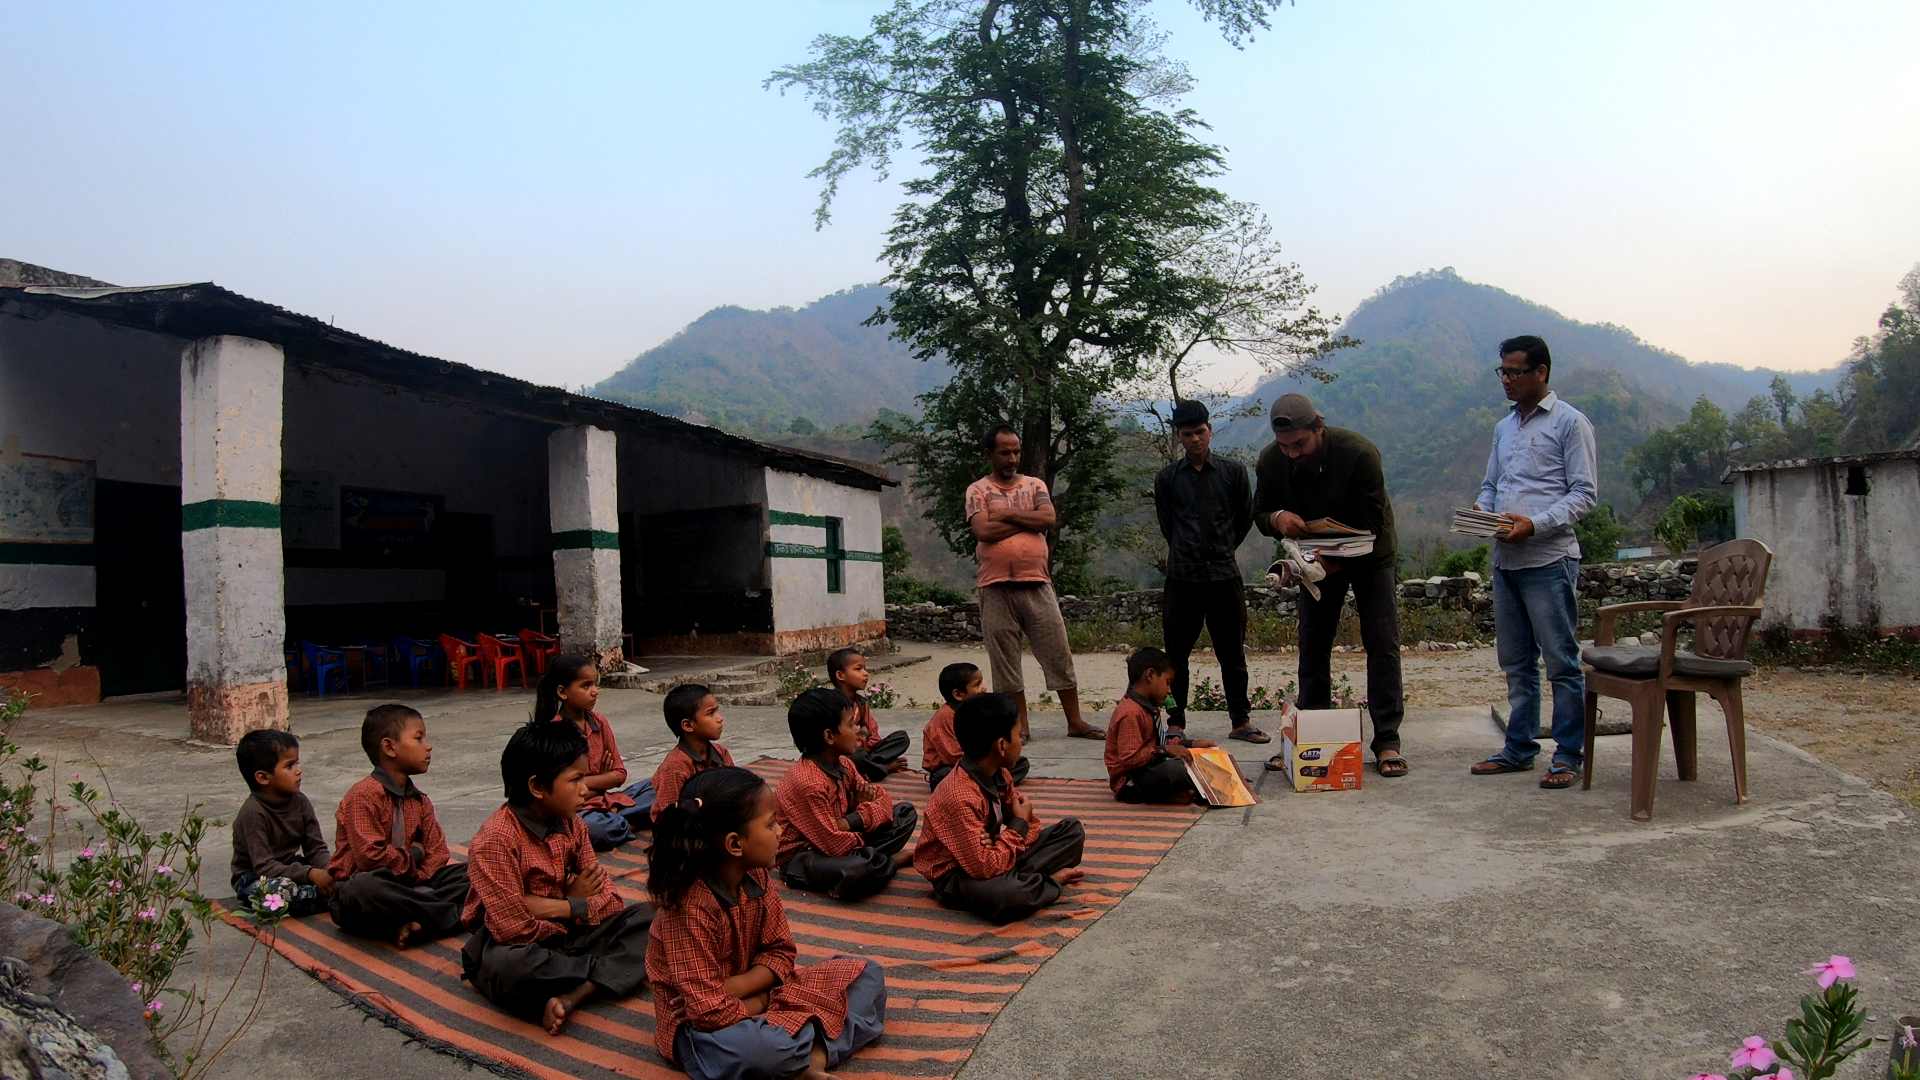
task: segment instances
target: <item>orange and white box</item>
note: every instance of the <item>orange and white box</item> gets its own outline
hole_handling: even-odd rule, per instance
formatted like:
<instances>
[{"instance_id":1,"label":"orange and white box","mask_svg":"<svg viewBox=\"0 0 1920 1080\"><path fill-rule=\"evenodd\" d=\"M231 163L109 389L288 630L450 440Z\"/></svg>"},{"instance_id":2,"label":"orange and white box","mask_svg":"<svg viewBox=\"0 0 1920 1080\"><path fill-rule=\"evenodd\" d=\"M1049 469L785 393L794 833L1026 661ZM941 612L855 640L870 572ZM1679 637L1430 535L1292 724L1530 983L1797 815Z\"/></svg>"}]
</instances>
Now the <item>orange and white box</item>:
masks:
<instances>
[{"instance_id":1,"label":"orange and white box","mask_svg":"<svg viewBox=\"0 0 1920 1080\"><path fill-rule=\"evenodd\" d=\"M1285 774L1296 792L1358 790L1362 787L1363 765L1363 714L1360 708L1298 711L1289 703L1284 712L1281 736L1281 753Z\"/></svg>"}]
</instances>

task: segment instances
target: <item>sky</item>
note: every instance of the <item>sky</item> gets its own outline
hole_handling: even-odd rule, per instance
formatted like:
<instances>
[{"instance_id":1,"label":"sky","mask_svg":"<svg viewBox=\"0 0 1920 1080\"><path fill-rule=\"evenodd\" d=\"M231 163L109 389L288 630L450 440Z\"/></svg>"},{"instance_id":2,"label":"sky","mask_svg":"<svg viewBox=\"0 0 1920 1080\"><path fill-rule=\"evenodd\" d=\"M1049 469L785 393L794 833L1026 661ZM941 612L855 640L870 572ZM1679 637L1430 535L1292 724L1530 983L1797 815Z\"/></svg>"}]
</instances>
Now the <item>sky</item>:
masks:
<instances>
[{"instance_id":1,"label":"sky","mask_svg":"<svg viewBox=\"0 0 1920 1080\"><path fill-rule=\"evenodd\" d=\"M0 4L0 61L10 101L0 112L0 255L129 285L207 280L400 346L558 386L596 382L716 305L795 306L885 273L876 258L912 149L889 182L863 176L844 185L830 227L814 230L812 169L829 151L834 130L801 99L761 88L773 67L805 59L814 34L861 31L882 3L833 0L692 4L112 4ZM1197 81L1189 99L1230 163L1219 187L1264 208L1325 309L1345 313L1397 276L1444 265L1586 321L1618 323L1691 359L1806 370L1835 364L1895 296L1898 279L1920 260L1920 2L1559 2L1300 0L1244 49L1231 48L1186 5L1167 0L1148 9Z\"/></svg>"}]
</instances>

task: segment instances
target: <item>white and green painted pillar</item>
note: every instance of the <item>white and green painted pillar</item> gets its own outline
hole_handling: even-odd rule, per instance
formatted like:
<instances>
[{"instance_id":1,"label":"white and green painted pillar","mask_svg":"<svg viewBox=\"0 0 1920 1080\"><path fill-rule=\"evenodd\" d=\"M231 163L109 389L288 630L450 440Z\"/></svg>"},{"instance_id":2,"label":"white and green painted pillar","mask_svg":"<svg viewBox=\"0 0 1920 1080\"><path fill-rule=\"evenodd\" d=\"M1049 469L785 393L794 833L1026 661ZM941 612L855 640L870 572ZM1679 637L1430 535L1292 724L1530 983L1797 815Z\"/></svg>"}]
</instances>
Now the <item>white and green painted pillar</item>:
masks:
<instances>
[{"instance_id":1,"label":"white and green painted pillar","mask_svg":"<svg viewBox=\"0 0 1920 1080\"><path fill-rule=\"evenodd\" d=\"M220 336L196 340L183 353L181 374L182 518L188 657L187 684L190 724L194 739L230 746L251 729L288 727L287 669L284 657L284 569L280 520L280 496L285 362L280 346L243 337Z\"/></svg>"},{"instance_id":2,"label":"white and green painted pillar","mask_svg":"<svg viewBox=\"0 0 1920 1080\"><path fill-rule=\"evenodd\" d=\"M623 627L615 433L590 426L576 426L553 431L548 444L550 513L560 649L594 658L603 671L621 664Z\"/></svg>"}]
</instances>

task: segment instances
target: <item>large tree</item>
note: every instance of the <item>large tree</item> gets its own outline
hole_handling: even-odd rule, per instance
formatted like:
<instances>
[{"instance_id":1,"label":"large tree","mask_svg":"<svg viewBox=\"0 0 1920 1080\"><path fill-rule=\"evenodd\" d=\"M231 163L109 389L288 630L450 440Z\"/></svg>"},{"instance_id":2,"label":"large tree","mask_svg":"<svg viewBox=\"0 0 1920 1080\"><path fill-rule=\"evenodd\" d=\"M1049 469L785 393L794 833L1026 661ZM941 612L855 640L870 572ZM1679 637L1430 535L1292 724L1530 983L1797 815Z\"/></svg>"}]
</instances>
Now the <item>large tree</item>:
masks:
<instances>
[{"instance_id":1,"label":"large tree","mask_svg":"<svg viewBox=\"0 0 1920 1080\"><path fill-rule=\"evenodd\" d=\"M1230 214L1228 200L1208 182L1223 169L1220 150L1199 138L1200 120L1176 102L1189 83L1185 71L1159 54L1160 39L1135 0L899 0L861 36L821 35L807 62L774 71L768 84L802 92L839 128L834 150L812 175L823 182L818 221L825 224L840 179L865 166L884 175L908 139L923 153L883 249L892 299L875 316L924 359L943 355L954 368L948 384L923 396L921 417L875 424L931 505L929 516L956 552L972 547L960 509L963 486L982 472L979 435L994 422L1010 422L1023 436L1023 470L1053 487L1063 529L1085 526L1119 487L1113 469L1115 391L1141 381L1172 354L1180 321L1217 298L1218 282L1183 258L1182 243L1218 230ZM1261 28L1280 0L1193 0L1236 46Z\"/></svg>"}]
</instances>

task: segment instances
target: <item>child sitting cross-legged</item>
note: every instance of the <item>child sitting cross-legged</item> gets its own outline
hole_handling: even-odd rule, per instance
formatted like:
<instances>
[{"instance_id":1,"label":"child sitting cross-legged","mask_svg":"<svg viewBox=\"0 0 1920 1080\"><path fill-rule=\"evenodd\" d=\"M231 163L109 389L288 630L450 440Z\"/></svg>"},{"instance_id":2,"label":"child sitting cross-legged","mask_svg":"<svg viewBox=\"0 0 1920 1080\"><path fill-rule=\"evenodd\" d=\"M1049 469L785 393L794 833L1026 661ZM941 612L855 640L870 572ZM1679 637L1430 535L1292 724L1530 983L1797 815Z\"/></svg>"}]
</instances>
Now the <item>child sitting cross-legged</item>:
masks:
<instances>
[{"instance_id":1,"label":"child sitting cross-legged","mask_svg":"<svg viewBox=\"0 0 1920 1080\"><path fill-rule=\"evenodd\" d=\"M954 713L960 702L985 692L979 667L971 663L959 662L945 666L938 675L938 687L945 703L929 718L922 735L923 767L927 773L930 790L936 789L949 772L959 764L963 755L955 730ZM1023 754L1009 769L1015 785L1024 782L1029 773L1030 761Z\"/></svg>"},{"instance_id":2,"label":"child sitting cross-legged","mask_svg":"<svg viewBox=\"0 0 1920 1080\"><path fill-rule=\"evenodd\" d=\"M533 720L571 723L586 742L587 771L584 779L588 792L580 810L595 851L604 851L632 840L637 830L648 827L654 795L653 781L646 778L629 785L627 771L610 722L595 710L599 696L598 670L594 663L581 656L558 656L551 658L537 689Z\"/></svg>"},{"instance_id":3,"label":"child sitting cross-legged","mask_svg":"<svg viewBox=\"0 0 1920 1080\"><path fill-rule=\"evenodd\" d=\"M658 908L647 955L647 975L654 994L655 1048L696 1080L742 1080L802 1075L816 1079L882 1034L887 999L881 968L871 960L841 957L804 967L796 966L797 947L771 875L780 836L775 792L755 773L728 766L695 775L656 819L648 886Z\"/></svg>"},{"instance_id":4,"label":"child sitting cross-legged","mask_svg":"<svg viewBox=\"0 0 1920 1080\"><path fill-rule=\"evenodd\" d=\"M645 987L645 958L653 909L647 904L626 905L595 856L587 825L578 812L588 796L588 744L572 725L535 720L514 732L501 756L501 772L507 801L483 823L470 844L468 870L471 885L462 921L473 931L461 952L463 977L481 994L513 1015L541 1023L550 1034L558 1034L576 1008L595 994L624 999Z\"/></svg>"},{"instance_id":5,"label":"child sitting cross-legged","mask_svg":"<svg viewBox=\"0 0 1920 1080\"><path fill-rule=\"evenodd\" d=\"M1191 758L1190 749L1215 746L1211 741L1170 734L1160 711L1174 678L1174 668L1168 655L1158 648L1144 646L1130 655L1126 664L1130 688L1114 708L1107 729L1104 759L1112 790L1119 801L1130 803L1163 803L1186 804L1198 795L1184 763Z\"/></svg>"},{"instance_id":6,"label":"child sitting cross-legged","mask_svg":"<svg viewBox=\"0 0 1920 1080\"><path fill-rule=\"evenodd\" d=\"M304 916L326 910L335 883L326 869L330 858L318 818L309 799L302 793L299 742L289 731L256 729L243 735L235 748L240 771L252 792L235 816L232 828L233 850L230 881L237 897L244 902L263 889L290 892L289 915ZM292 885L275 886L281 879Z\"/></svg>"},{"instance_id":7,"label":"child sitting cross-legged","mask_svg":"<svg viewBox=\"0 0 1920 1080\"><path fill-rule=\"evenodd\" d=\"M829 655L826 666L830 684L856 708L863 735L861 744L851 756L860 773L870 780L881 781L891 772L902 771L908 767L904 756L910 744L910 736L903 730L890 733L883 737L879 733L877 718L862 696L870 681L865 654L854 648L842 648Z\"/></svg>"},{"instance_id":8,"label":"child sitting cross-legged","mask_svg":"<svg viewBox=\"0 0 1920 1080\"><path fill-rule=\"evenodd\" d=\"M705 685L689 683L672 687L665 696L663 707L667 727L679 741L657 767L651 781L654 801L650 809L650 816L657 821L663 808L676 800L683 785L700 772L734 765L730 753L716 741L724 730L725 721L716 698Z\"/></svg>"},{"instance_id":9,"label":"child sitting cross-legged","mask_svg":"<svg viewBox=\"0 0 1920 1080\"><path fill-rule=\"evenodd\" d=\"M429 770L432 749L421 714L405 705L389 704L370 709L362 724L361 743L375 770L348 790L336 810L335 851L328 870L336 884L328 906L335 924L349 934L392 941L401 947L458 931L468 890L466 865L451 863L449 850L431 802L411 779Z\"/></svg>"},{"instance_id":10,"label":"child sitting cross-legged","mask_svg":"<svg viewBox=\"0 0 1920 1080\"><path fill-rule=\"evenodd\" d=\"M1014 787L1007 767L1022 751L1018 701L1008 694L988 693L966 699L956 711L956 730L965 757L932 794L913 859L915 869L933 885L935 898L944 906L973 912L999 924L1019 920L1059 900L1063 886L1080 880L1085 831L1080 821L1068 818L1042 829L1029 797Z\"/></svg>"},{"instance_id":11,"label":"child sitting cross-legged","mask_svg":"<svg viewBox=\"0 0 1920 1080\"><path fill-rule=\"evenodd\" d=\"M854 708L842 695L830 689L816 688L799 694L789 709L789 724L794 743L803 756L783 777L776 792L783 824L776 862L787 885L826 894L841 900L856 900L879 892L893 876L919 819L915 807L905 800L896 802L885 789L860 777L850 757L862 738Z\"/></svg>"}]
</instances>

